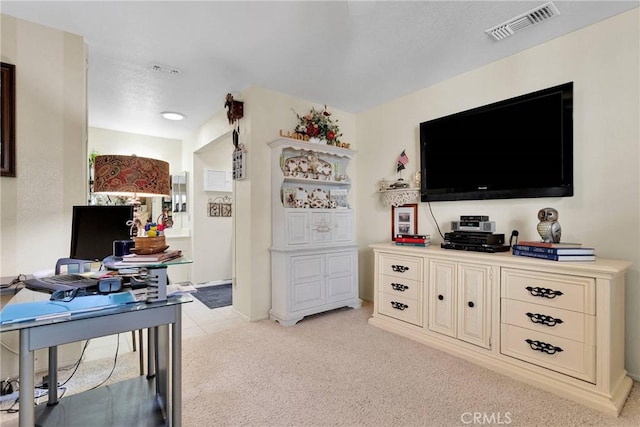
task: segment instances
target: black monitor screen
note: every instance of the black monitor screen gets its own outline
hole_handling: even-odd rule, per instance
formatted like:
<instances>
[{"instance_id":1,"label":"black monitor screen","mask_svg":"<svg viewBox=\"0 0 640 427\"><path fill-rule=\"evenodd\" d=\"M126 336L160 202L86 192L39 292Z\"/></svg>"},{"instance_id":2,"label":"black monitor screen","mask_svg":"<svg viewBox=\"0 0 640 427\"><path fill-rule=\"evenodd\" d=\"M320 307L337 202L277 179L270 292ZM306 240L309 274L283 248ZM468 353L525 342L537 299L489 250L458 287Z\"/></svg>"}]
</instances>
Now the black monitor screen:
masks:
<instances>
[{"instance_id":1,"label":"black monitor screen","mask_svg":"<svg viewBox=\"0 0 640 427\"><path fill-rule=\"evenodd\" d=\"M130 227L126 223L133 218L133 205L118 205L116 206L73 206L72 229L70 257L78 259L97 260L102 260L113 253L113 240L130 240Z\"/></svg>"}]
</instances>

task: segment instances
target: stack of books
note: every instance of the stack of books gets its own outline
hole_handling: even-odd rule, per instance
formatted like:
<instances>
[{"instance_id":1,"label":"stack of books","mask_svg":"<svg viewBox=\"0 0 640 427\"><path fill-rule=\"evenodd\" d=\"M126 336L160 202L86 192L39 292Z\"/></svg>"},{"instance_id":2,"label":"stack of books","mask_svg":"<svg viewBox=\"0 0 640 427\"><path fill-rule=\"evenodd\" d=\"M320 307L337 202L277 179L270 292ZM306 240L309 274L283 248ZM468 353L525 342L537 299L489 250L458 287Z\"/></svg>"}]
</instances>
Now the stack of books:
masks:
<instances>
[{"instance_id":1,"label":"stack of books","mask_svg":"<svg viewBox=\"0 0 640 427\"><path fill-rule=\"evenodd\" d=\"M421 246L428 246L430 243L430 235L414 234L397 234L395 240L396 245Z\"/></svg>"},{"instance_id":2,"label":"stack of books","mask_svg":"<svg viewBox=\"0 0 640 427\"><path fill-rule=\"evenodd\" d=\"M175 259L179 258L183 255L181 250L165 250L165 251L153 254L135 254L125 255L121 258L123 263L160 263L169 261Z\"/></svg>"},{"instance_id":3,"label":"stack of books","mask_svg":"<svg viewBox=\"0 0 640 427\"><path fill-rule=\"evenodd\" d=\"M522 241L517 244L513 245L512 251L514 255L530 257L556 261L595 261L595 249L582 247L582 243L550 243L534 241Z\"/></svg>"}]
</instances>

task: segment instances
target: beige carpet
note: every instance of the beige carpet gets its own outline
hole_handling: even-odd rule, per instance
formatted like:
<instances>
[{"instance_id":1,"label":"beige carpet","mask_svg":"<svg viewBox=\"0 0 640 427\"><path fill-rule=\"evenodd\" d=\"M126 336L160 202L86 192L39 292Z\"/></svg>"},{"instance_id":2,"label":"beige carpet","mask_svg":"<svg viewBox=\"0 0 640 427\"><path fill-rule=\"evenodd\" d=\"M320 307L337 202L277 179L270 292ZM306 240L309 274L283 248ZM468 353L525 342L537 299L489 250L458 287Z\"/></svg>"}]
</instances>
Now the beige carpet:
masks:
<instances>
[{"instance_id":1,"label":"beige carpet","mask_svg":"<svg viewBox=\"0 0 640 427\"><path fill-rule=\"evenodd\" d=\"M437 350L368 325L372 305L358 310L344 309L307 318L293 327L285 328L272 321L262 321L209 335L206 339L198 338L186 339L183 344L183 426L453 426L476 425L553 426L640 426L640 387L636 382L620 418L614 418L464 361ZM111 370L111 358L82 365L73 392L100 381ZM115 373L114 380L137 375L137 355L129 353L121 357ZM14 418L2 414L2 426L14 425ZM473 423L472 413L482 413L481 422Z\"/></svg>"},{"instance_id":2,"label":"beige carpet","mask_svg":"<svg viewBox=\"0 0 640 427\"><path fill-rule=\"evenodd\" d=\"M188 426L357 426L450 426L471 424L471 413L478 412L493 418L493 425L536 426L640 426L640 394L637 382L621 416L614 418L464 361L437 350L367 325L372 310L369 305L359 310L347 309L307 318L293 327L285 328L272 321L262 321L240 329L220 332L205 340L193 339L184 341L184 423Z\"/></svg>"}]
</instances>

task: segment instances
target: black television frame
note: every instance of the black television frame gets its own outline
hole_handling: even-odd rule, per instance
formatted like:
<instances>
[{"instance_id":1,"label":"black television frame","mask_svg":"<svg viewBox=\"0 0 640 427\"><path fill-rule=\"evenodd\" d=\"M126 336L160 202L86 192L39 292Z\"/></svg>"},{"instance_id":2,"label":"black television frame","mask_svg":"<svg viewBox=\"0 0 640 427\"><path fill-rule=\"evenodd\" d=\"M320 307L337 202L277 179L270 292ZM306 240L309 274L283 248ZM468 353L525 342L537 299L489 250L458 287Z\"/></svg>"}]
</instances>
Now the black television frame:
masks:
<instances>
[{"instance_id":1,"label":"black television frame","mask_svg":"<svg viewBox=\"0 0 640 427\"><path fill-rule=\"evenodd\" d=\"M500 101L420 123L421 195L421 202L440 201L473 200L551 197L572 197L574 192L573 171L573 82L568 82L563 84ZM434 124L437 125L443 121L454 122L463 128L465 119L477 117L483 114L545 97L553 96L558 94L561 98L561 139L560 180L557 185L535 186L512 188L457 188L449 187L433 189L428 187L428 181L430 177L427 170L427 160L428 128ZM464 174L463 170L456 170L455 157L448 158L439 160L450 165L451 174ZM514 158L509 160L517 165L518 159ZM479 146L478 149L486 149Z\"/></svg>"}]
</instances>

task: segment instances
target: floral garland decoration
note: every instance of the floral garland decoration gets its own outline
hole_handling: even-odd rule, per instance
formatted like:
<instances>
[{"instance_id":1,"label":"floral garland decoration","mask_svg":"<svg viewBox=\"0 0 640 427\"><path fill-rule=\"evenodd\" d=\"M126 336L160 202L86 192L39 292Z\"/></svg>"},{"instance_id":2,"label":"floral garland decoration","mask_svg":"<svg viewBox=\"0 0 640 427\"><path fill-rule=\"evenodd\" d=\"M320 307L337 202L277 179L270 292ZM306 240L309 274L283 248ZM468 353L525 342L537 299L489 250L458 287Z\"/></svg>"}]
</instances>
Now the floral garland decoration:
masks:
<instances>
[{"instance_id":1,"label":"floral garland decoration","mask_svg":"<svg viewBox=\"0 0 640 427\"><path fill-rule=\"evenodd\" d=\"M338 120L333 121L331 118L331 113L327 109L325 104L323 111L319 111L312 107L309 113L303 116L301 116L294 110L299 122L295 128L295 132L299 134L306 135L310 138L317 138L326 140L329 144L340 143L339 139L342 135L337 124Z\"/></svg>"}]
</instances>

